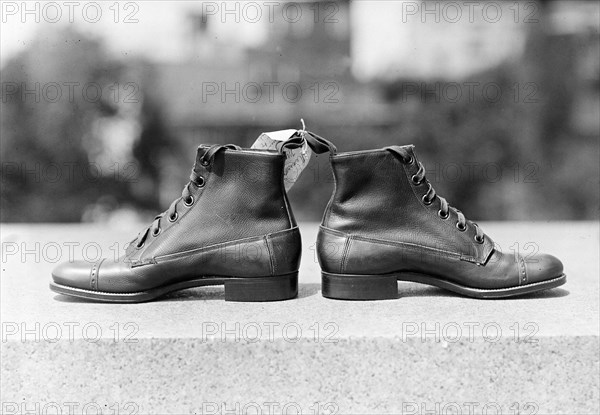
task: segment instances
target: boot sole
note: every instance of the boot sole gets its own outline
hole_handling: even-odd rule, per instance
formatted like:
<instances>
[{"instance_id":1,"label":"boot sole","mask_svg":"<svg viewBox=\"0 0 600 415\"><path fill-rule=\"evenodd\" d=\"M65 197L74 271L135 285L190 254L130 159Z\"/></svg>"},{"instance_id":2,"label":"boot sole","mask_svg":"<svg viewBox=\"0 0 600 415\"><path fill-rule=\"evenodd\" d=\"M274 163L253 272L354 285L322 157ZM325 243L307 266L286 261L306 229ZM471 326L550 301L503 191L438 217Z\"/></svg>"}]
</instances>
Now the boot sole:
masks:
<instances>
[{"instance_id":1,"label":"boot sole","mask_svg":"<svg viewBox=\"0 0 600 415\"><path fill-rule=\"evenodd\" d=\"M493 299L517 296L554 288L566 284L566 275L562 274L556 278L531 284L499 289L481 289L468 287L419 273L409 272L404 272L381 275L361 275L335 274L322 272L322 295L327 298L347 300L374 300L395 299L399 298L398 281L413 282L434 286L473 298L484 299Z\"/></svg>"},{"instance_id":2,"label":"boot sole","mask_svg":"<svg viewBox=\"0 0 600 415\"><path fill-rule=\"evenodd\" d=\"M144 291L128 293L114 293L89 290L67 286L51 282L50 289L57 293L75 297L113 303L136 303L152 301L169 293L185 289L206 286L224 285L225 301L248 302L261 302L286 300L296 298L298 291L298 272L278 276L268 277L248 277L244 278L236 277L208 276L159 287Z\"/></svg>"}]
</instances>

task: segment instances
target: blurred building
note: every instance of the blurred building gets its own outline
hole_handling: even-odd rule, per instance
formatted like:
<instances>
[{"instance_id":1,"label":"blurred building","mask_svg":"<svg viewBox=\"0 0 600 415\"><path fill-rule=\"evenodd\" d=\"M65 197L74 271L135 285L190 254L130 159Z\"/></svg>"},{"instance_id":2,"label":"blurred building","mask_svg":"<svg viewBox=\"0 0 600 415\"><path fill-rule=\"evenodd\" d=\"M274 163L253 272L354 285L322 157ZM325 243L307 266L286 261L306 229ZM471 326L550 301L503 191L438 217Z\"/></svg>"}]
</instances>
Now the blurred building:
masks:
<instances>
[{"instance_id":1,"label":"blurred building","mask_svg":"<svg viewBox=\"0 0 600 415\"><path fill-rule=\"evenodd\" d=\"M459 80L497 66L510 59L518 58L523 52L525 44L527 17L519 16L519 12L526 14L511 2L473 2L470 6L466 3L452 2L403 0L399 1L357 1L352 3L353 25L353 68L357 77L362 80L378 79L388 81L399 79L438 79ZM373 13L373 7L377 8L377 13Z\"/></svg>"}]
</instances>

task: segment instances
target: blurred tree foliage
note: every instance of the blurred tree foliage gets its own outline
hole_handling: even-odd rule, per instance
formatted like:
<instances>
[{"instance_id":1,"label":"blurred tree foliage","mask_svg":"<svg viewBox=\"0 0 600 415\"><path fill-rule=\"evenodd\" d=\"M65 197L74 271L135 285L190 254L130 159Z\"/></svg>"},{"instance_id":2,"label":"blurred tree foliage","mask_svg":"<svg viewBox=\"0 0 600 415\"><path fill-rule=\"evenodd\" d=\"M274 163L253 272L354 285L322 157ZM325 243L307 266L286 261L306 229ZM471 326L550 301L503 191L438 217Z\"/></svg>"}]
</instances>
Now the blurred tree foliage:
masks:
<instances>
[{"instance_id":1,"label":"blurred tree foliage","mask_svg":"<svg viewBox=\"0 0 600 415\"><path fill-rule=\"evenodd\" d=\"M2 183L0 196L1 202L1 220L8 222L80 221L86 211L98 206L107 212L124 203L129 203L134 207L156 207L158 200L157 192L152 190L158 180L156 165L149 160L163 146L168 137L159 112L148 94L142 95L139 89L144 77L143 71L144 65L139 63L137 72L108 57L99 42L70 29L62 29L40 37L24 51L6 64L2 71L1 130L1 145ZM98 164L93 155L112 144L99 142L98 137L107 121L123 118L123 102L131 102L127 111L132 125L139 124L143 140L132 142L131 157L114 164ZM145 192L133 191L139 183L150 183ZM115 137L112 146L120 146L119 138Z\"/></svg>"}]
</instances>

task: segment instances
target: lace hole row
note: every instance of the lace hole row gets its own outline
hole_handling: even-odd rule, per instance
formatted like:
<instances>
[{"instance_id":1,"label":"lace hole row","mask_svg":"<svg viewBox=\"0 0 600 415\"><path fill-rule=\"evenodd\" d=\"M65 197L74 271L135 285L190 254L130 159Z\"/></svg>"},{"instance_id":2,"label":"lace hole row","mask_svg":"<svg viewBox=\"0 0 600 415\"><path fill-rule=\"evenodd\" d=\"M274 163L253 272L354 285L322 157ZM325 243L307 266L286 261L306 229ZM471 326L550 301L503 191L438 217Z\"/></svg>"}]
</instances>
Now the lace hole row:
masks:
<instances>
[{"instance_id":1,"label":"lace hole row","mask_svg":"<svg viewBox=\"0 0 600 415\"><path fill-rule=\"evenodd\" d=\"M184 199L184 205L188 207L192 206L194 203L194 197L190 195L188 198Z\"/></svg>"}]
</instances>

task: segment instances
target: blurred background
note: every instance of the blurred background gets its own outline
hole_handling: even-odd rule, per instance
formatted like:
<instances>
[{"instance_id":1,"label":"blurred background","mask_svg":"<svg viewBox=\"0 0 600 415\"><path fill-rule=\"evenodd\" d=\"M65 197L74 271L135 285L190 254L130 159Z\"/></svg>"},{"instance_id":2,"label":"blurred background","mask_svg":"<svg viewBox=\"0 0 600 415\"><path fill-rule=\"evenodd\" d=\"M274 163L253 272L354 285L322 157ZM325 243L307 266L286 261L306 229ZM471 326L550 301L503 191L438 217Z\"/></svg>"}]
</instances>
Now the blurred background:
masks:
<instances>
[{"instance_id":1,"label":"blurred background","mask_svg":"<svg viewBox=\"0 0 600 415\"><path fill-rule=\"evenodd\" d=\"M1 2L1 211L1 222L116 222L128 219L149 221L180 195L194 161L196 147L202 143L234 143L250 147L261 132L301 127L300 118L305 119L308 129L335 142L340 151L374 148L395 144L414 144L436 190L473 220L570 220L599 219L600 65L600 5L598 1L505 1L362 1L238 2L180 1L66 2ZM295 214L299 220L319 221L333 185L326 155L314 158L289 193Z\"/></svg>"}]
</instances>

